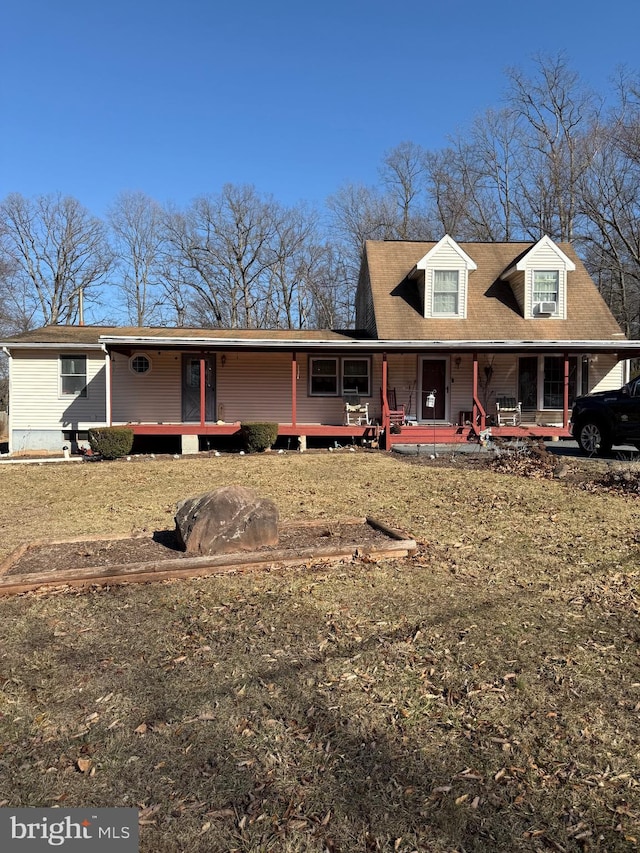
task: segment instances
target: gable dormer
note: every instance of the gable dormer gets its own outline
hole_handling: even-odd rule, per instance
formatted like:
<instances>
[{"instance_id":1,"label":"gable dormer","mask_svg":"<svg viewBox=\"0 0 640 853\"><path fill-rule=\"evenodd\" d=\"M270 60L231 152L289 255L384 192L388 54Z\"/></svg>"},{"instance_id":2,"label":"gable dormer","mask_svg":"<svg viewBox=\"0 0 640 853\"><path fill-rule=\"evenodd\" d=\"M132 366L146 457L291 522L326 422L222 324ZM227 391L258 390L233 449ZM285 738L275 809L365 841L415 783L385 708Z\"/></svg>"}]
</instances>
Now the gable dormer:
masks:
<instances>
[{"instance_id":1,"label":"gable dormer","mask_svg":"<svg viewBox=\"0 0 640 853\"><path fill-rule=\"evenodd\" d=\"M501 275L501 279L509 282L525 319L567 319L567 273L575 271L575 264L546 234L514 264Z\"/></svg>"},{"instance_id":2,"label":"gable dormer","mask_svg":"<svg viewBox=\"0 0 640 853\"><path fill-rule=\"evenodd\" d=\"M428 319L467 318L467 297L469 273L478 268L475 263L449 235L445 235L416 265L409 276L418 281L422 302L423 316Z\"/></svg>"}]
</instances>

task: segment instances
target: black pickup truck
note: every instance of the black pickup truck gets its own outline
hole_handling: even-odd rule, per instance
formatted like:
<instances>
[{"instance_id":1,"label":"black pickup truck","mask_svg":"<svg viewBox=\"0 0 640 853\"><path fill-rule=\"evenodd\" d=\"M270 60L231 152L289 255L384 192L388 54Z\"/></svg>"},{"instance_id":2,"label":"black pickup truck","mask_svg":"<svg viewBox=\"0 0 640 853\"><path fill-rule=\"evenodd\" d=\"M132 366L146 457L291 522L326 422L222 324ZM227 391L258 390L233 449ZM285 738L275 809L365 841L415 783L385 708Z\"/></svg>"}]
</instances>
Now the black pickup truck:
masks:
<instances>
[{"instance_id":1,"label":"black pickup truck","mask_svg":"<svg viewBox=\"0 0 640 853\"><path fill-rule=\"evenodd\" d=\"M571 421L571 432L583 452L590 455L608 453L613 445L628 444L635 445L640 451L640 375L618 390L591 393L577 398L573 407Z\"/></svg>"}]
</instances>

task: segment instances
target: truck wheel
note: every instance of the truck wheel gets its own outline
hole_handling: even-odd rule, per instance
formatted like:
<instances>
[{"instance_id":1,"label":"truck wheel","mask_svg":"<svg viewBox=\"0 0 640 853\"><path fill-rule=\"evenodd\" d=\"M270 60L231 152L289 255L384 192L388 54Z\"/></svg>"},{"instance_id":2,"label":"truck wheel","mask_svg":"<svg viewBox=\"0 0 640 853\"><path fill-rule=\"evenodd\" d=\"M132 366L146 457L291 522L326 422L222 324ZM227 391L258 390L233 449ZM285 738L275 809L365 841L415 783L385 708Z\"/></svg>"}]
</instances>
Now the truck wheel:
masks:
<instances>
[{"instance_id":1,"label":"truck wheel","mask_svg":"<svg viewBox=\"0 0 640 853\"><path fill-rule=\"evenodd\" d=\"M592 455L597 454L602 455L607 453L611 450L612 442L607 433L597 421L585 421L580 427L578 433L577 440L580 447L583 452L588 455Z\"/></svg>"}]
</instances>

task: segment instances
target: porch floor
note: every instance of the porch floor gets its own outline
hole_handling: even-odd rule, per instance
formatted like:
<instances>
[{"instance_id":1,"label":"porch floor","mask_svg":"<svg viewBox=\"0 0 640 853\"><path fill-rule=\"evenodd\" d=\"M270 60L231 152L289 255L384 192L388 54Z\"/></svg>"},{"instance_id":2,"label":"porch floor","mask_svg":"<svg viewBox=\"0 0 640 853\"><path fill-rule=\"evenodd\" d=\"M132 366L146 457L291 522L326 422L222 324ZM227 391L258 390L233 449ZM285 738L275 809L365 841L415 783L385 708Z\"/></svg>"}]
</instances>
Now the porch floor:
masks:
<instances>
[{"instance_id":1,"label":"porch floor","mask_svg":"<svg viewBox=\"0 0 640 853\"><path fill-rule=\"evenodd\" d=\"M438 423L434 424L412 424L402 426L397 433L391 432L388 437L388 444L447 444L479 441L479 432L470 425L461 426ZM379 437L382 428L376 424L366 425L299 424L279 423L277 435L285 437L347 438L373 440ZM143 424L145 423L126 424L137 436L162 436L191 435L228 437L239 433L241 422L219 424L205 423ZM525 423L517 426L489 426L491 437L508 440L527 439L571 439L569 429L557 426L548 426Z\"/></svg>"},{"instance_id":2,"label":"porch floor","mask_svg":"<svg viewBox=\"0 0 640 853\"><path fill-rule=\"evenodd\" d=\"M403 443L433 443L435 435L435 443L452 443L479 440L480 436L479 426L475 431L470 424L462 426L436 424L436 425L419 424L401 426L401 433L391 433L390 438L392 444ZM568 439L572 437L569 430L558 426L539 425L531 423L514 426L491 426L486 429L490 431L491 437L508 440L527 439L548 439L561 438Z\"/></svg>"}]
</instances>

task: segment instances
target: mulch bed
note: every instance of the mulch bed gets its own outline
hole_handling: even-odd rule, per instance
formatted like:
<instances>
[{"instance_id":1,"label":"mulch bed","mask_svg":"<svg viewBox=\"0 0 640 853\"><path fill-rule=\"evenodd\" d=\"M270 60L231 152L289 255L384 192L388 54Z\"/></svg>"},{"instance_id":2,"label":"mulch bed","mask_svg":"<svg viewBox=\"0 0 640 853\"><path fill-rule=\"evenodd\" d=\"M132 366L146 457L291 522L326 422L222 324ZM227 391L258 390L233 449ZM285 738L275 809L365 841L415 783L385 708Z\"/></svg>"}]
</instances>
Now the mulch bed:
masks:
<instances>
[{"instance_id":1,"label":"mulch bed","mask_svg":"<svg viewBox=\"0 0 640 853\"><path fill-rule=\"evenodd\" d=\"M174 530L157 531L151 536L36 545L32 547L12 565L6 574L11 575L48 571L54 572L67 569L180 559L194 557L180 550ZM284 550L298 552L317 545L322 547L335 546L384 545L388 540L387 534L363 521L358 523L335 523L318 525L284 525L280 528L278 545L259 548L255 553L266 553Z\"/></svg>"},{"instance_id":2,"label":"mulch bed","mask_svg":"<svg viewBox=\"0 0 640 853\"><path fill-rule=\"evenodd\" d=\"M373 519L349 519L341 522L317 521L281 524L278 545L264 547L252 552L238 552L226 555L196 556L180 550L174 530L159 531L150 536L86 538L56 542L38 542L22 546L0 565L0 594L18 592L44 585L135 582L261 568L278 565L312 564L319 561L351 559L355 557L404 556L416 547L416 543L403 533Z\"/></svg>"}]
</instances>

